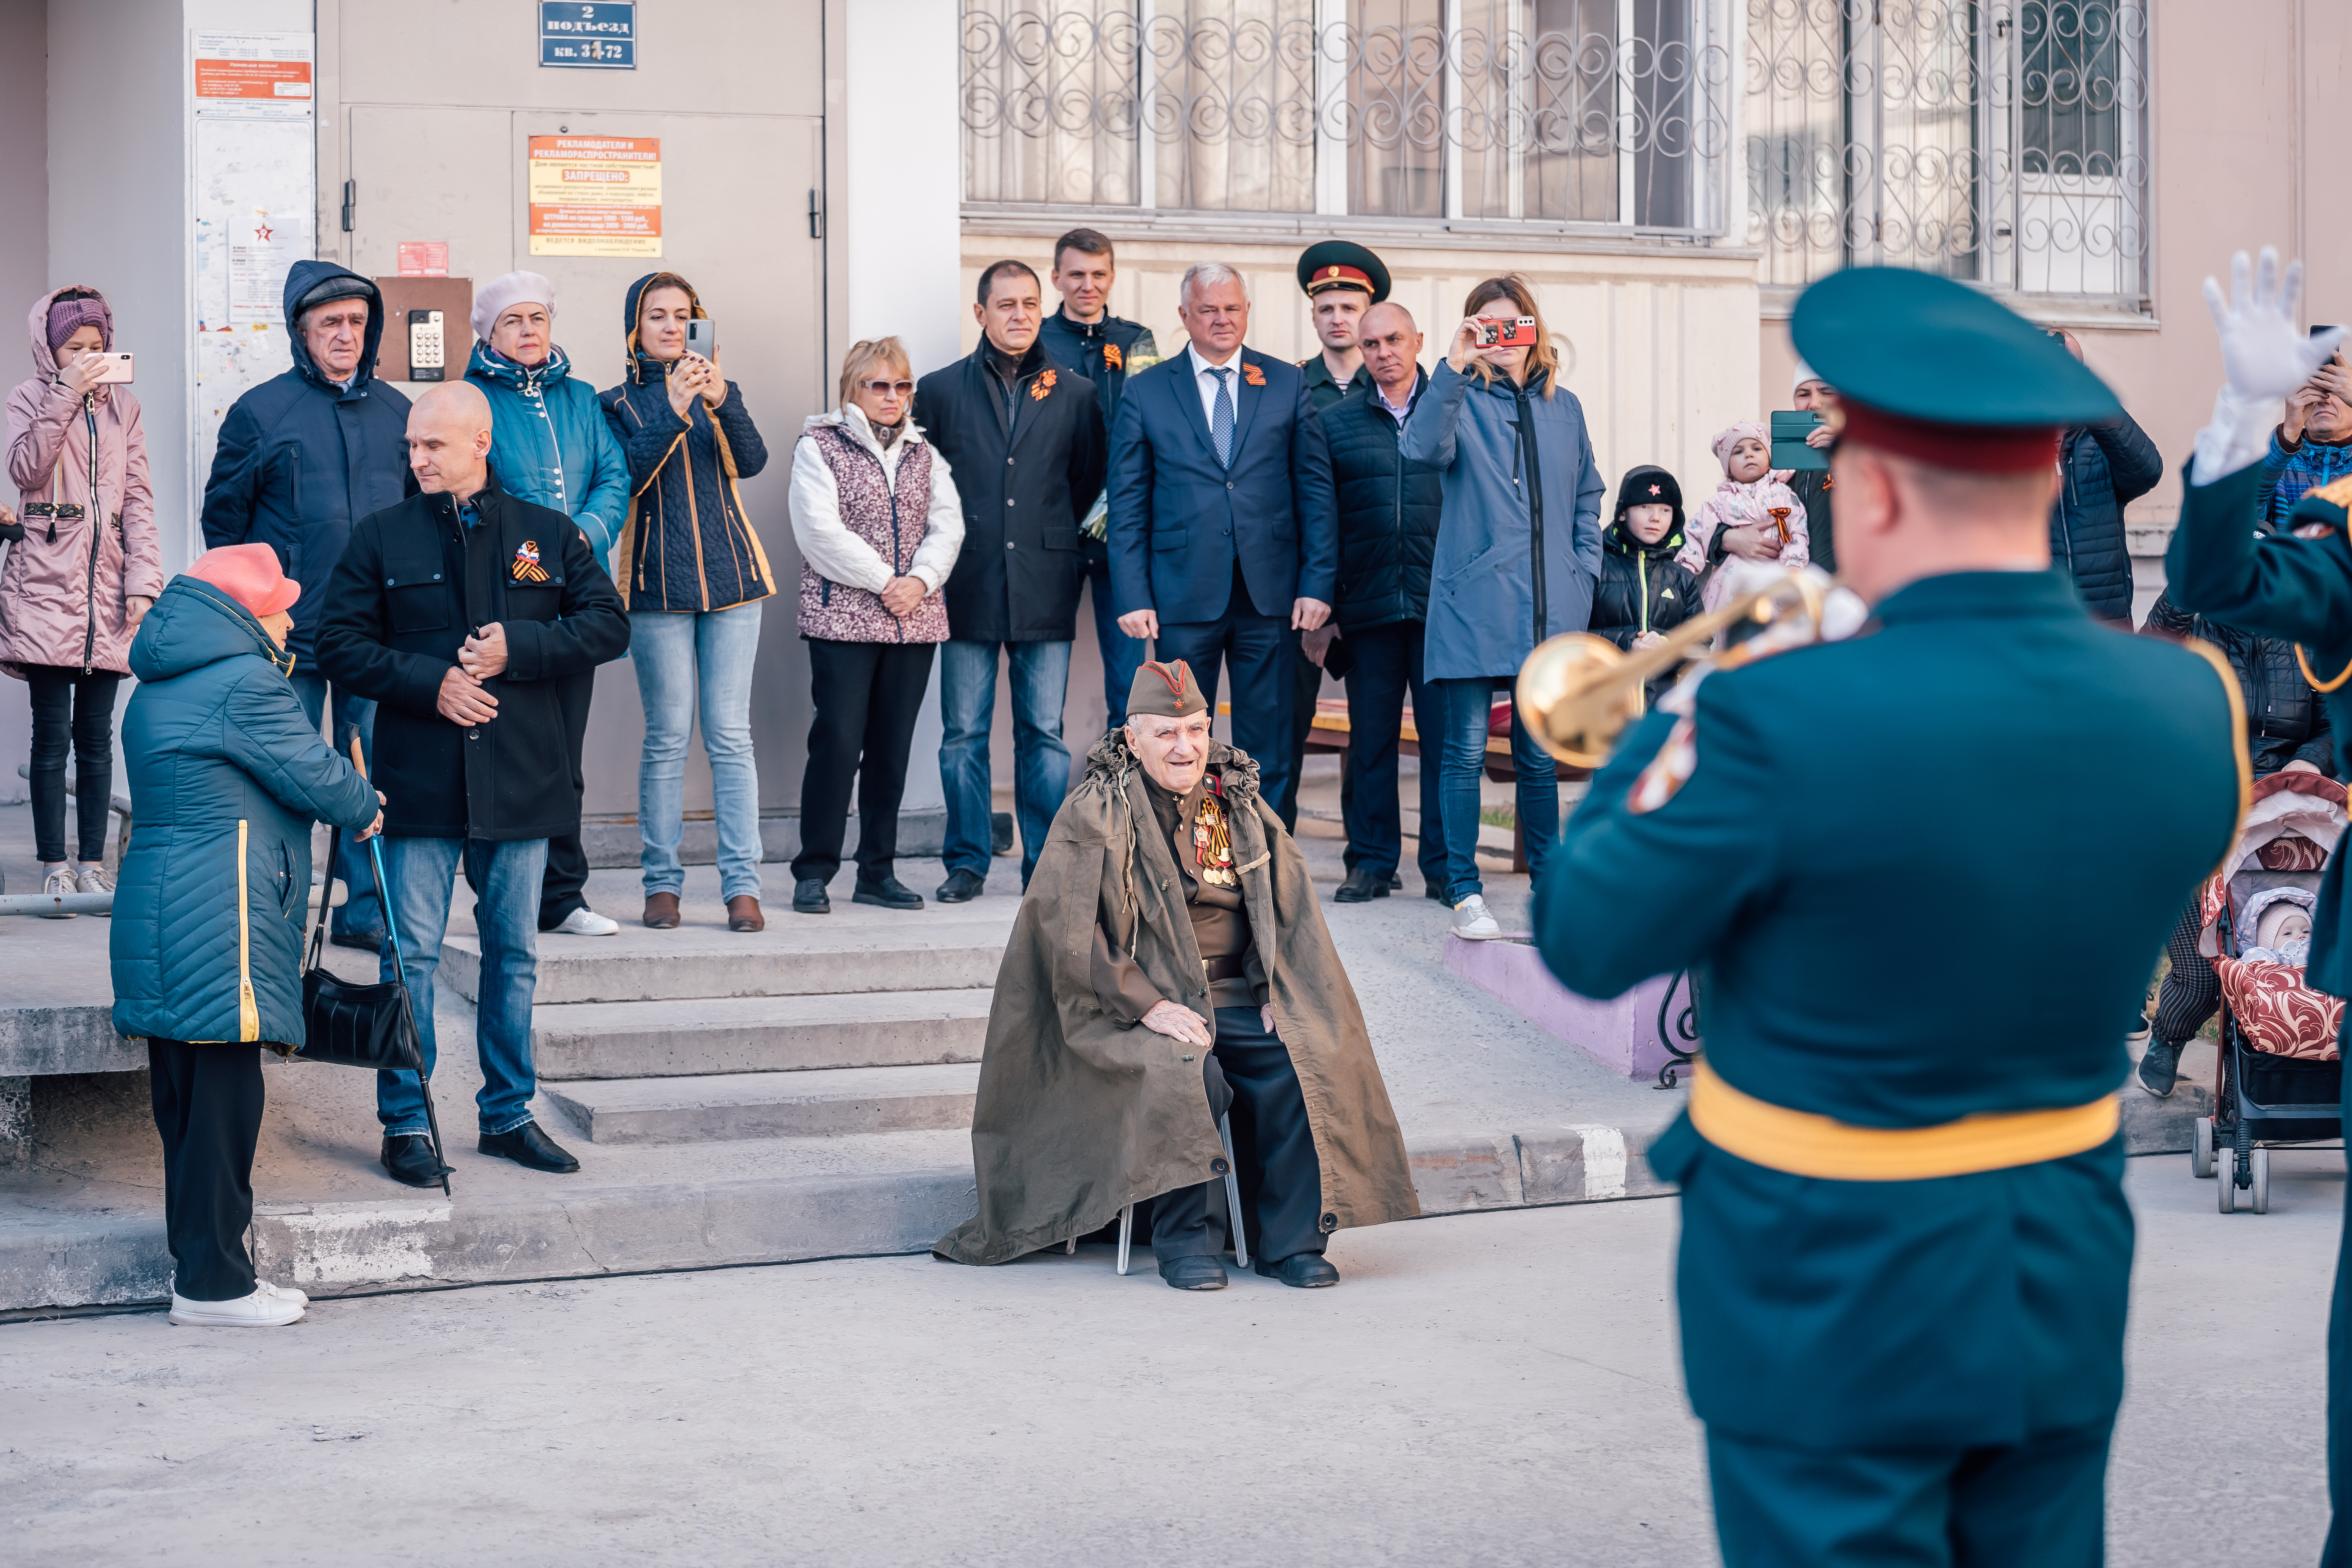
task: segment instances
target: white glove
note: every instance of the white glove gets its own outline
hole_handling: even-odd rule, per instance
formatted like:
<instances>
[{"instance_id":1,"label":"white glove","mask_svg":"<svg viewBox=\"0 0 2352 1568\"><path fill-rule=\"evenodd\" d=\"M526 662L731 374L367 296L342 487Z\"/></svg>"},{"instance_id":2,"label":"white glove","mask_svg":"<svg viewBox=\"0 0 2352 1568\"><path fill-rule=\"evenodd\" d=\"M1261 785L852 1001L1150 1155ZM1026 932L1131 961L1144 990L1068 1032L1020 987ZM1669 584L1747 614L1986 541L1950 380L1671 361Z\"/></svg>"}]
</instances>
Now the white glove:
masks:
<instances>
[{"instance_id":1,"label":"white glove","mask_svg":"<svg viewBox=\"0 0 2352 1568\"><path fill-rule=\"evenodd\" d=\"M2242 250L2232 256L2231 296L2225 305L2218 280L2209 276L2203 291L2219 332L2226 374L2226 384L2217 396L2213 419L2197 437L2189 476L2192 484L2208 485L2260 459L2279 414L2279 399L2304 384L2332 356L2347 332L2339 327L2308 337L2295 325L2304 273L2300 259L2288 264L2282 278L2276 248L2264 247L2256 268Z\"/></svg>"}]
</instances>

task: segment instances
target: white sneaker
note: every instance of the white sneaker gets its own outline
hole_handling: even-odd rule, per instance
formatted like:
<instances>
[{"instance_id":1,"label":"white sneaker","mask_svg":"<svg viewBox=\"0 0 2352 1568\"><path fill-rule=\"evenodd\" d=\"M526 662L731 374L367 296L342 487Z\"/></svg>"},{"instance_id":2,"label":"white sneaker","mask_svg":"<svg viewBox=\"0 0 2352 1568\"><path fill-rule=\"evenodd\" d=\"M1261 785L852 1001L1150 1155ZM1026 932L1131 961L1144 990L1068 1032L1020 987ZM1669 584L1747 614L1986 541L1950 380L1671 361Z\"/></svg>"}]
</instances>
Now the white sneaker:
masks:
<instances>
[{"instance_id":1,"label":"white sneaker","mask_svg":"<svg viewBox=\"0 0 2352 1568\"><path fill-rule=\"evenodd\" d=\"M110 894L115 890L112 881L101 867L83 866L77 870L77 890L86 894ZM100 912L100 918L110 917L110 910Z\"/></svg>"},{"instance_id":2,"label":"white sneaker","mask_svg":"<svg viewBox=\"0 0 2352 1568\"><path fill-rule=\"evenodd\" d=\"M301 1320L307 1309L307 1300L289 1300L270 1286L257 1283L256 1289L247 1296L226 1301L191 1301L173 1292L168 1321L180 1326L247 1327L285 1326Z\"/></svg>"},{"instance_id":3,"label":"white sneaker","mask_svg":"<svg viewBox=\"0 0 2352 1568\"><path fill-rule=\"evenodd\" d=\"M577 936L608 936L617 933L620 928L617 921L583 906L573 910L548 934L562 934Z\"/></svg>"},{"instance_id":4,"label":"white sneaker","mask_svg":"<svg viewBox=\"0 0 2352 1568\"><path fill-rule=\"evenodd\" d=\"M1487 910L1481 895L1473 894L1455 905L1452 930L1454 934L1465 940L1482 941L1494 939L1501 935L1499 924Z\"/></svg>"},{"instance_id":5,"label":"white sneaker","mask_svg":"<svg viewBox=\"0 0 2352 1568\"><path fill-rule=\"evenodd\" d=\"M295 1288L280 1286L263 1280L257 1280L257 1289L305 1308L310 1303L307 1294Z\"/></svg>"},{"instance_id":6,"label":"white sneaker","mask_svg":"<svg viewBox=\"0 0 2352 1568\"><path fill-rule=\"evenodd\" d=\"M50 898L76 895L81 890L70 866L59 866L47 871L42 896ZM76 918L73 911L48 910L43 913L41 918L55 919L66 919Z\"/></svg>"}]
</instances>

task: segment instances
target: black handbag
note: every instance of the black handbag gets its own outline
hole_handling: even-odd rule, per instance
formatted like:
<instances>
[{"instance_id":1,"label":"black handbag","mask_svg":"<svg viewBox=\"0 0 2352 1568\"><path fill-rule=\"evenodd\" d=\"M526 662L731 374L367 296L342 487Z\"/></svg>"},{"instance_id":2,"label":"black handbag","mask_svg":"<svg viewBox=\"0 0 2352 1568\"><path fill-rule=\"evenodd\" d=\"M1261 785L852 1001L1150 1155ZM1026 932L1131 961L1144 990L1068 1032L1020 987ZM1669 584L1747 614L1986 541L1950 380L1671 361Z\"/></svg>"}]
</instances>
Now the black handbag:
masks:
<instances>
[{"instance_id":1,"label":"black handbag","mask_svg":"<svg viewBox=\"0 0 2352 1568\"><path fill-rule=\"evenodd\" d=\"M381 1071L415 1072L425 1100L432 1146L445 1196L449 1194L449 1174L409 993L403 978L363 984L344 980L321 965L330 898L343 837L338 829L332 836L327 879L308 942L302 974L305 1040L291 1056L300 1059ZM380 847L371 839L378 889L399 973L400 947L385 882Z\"/></svg>"}]
</instances>

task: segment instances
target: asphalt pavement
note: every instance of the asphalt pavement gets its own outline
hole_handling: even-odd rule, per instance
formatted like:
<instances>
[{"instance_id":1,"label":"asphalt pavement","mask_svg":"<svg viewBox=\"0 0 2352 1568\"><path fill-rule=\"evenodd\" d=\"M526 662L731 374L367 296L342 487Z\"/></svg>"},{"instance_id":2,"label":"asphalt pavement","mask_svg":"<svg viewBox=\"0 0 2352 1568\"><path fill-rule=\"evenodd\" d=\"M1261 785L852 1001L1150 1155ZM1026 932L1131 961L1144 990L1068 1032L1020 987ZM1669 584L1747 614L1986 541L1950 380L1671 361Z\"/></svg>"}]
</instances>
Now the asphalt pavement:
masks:
<instances>
[{"instance_id":1,"label":"asphalt pavement","mask_svg":"<svg viewBox=\"0 0 2352 1568\"><path fill-rule=\"evenodd\" d=\"M1696 1564L1714 1561L1697 1431L1682 1395L1671 1310L1672 1198L1451 1216L1335 1237L1339 1289L1300 1293L1247 1276L1215 1296L1166 1290L1147 1265L1121 1279L1106 1247L983 1271L903 1257L412 1294L320 1303L302 1324L280 1331L177 1330L152 1312L0 1326L0 1518L14 1562L553 1563L1259 1563ZM2341 1153L2279 1154L2271 1215L2222 1216L2181 1155L2132 1161L2129 1185L2141 1225L2126 1398L2110 1479L2111 1563L2313 1563L2326 1528L2323 1332L2344 1188Z\"/></svg>"}]
</instances>

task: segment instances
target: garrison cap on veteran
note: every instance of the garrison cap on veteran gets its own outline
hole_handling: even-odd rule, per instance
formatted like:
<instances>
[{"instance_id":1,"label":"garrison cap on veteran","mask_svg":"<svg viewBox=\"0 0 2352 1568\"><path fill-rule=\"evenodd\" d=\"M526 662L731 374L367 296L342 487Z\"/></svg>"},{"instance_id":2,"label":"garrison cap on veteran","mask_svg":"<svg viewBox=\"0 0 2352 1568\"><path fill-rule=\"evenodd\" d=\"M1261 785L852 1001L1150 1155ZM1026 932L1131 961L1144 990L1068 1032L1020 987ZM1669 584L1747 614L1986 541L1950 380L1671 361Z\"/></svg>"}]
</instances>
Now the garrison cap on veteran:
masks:
<instances>
[{"instance_id":1,"label":"garrison cap on veteran","mask_svg":"<svg viewBox=\"0 0 2352 1568\"><path fill-rule=\"evenodd\" d=\"M1327 240L1307 247L1298 260L1297 273L1299 285L1310 299L1330 289L1349 289L1368 293L1370 303L1379 304L1389 296L1391 279L1384 264L1372 251L1360 245L1343 240Z\"/></svg>"},{"instance_id":2,"label":"garrison cap on veteran","mask_svg":"<svg viewBox=\"0 0 2352 1568\"><path fill-rule=\"evenodd\" d=\"M1186 662L1181 659L1168 662L1146 661L1132 679L1127 711L1131 716L1181 717L1206 711L1207 701Z\"/></svg>"},{"instance_id":3,"label":"garrison cap on veteran","mask_svg":"<svg viewBox=\"0 0 2352 1568\"><path fill-rule=\"evenodd\" d=\"M2055 464L2061 428L2111 419L2122 411L2113 392L2048 332L1978 291L1948 279L1899 268L1855 268L1834 274L1805 289L1791 316L1791 337L1807 364L1839 392L1841 405L1828 416L1845 439L1942 468L1980 472L2021 472Z\"/></svg>"}]
</instances>

